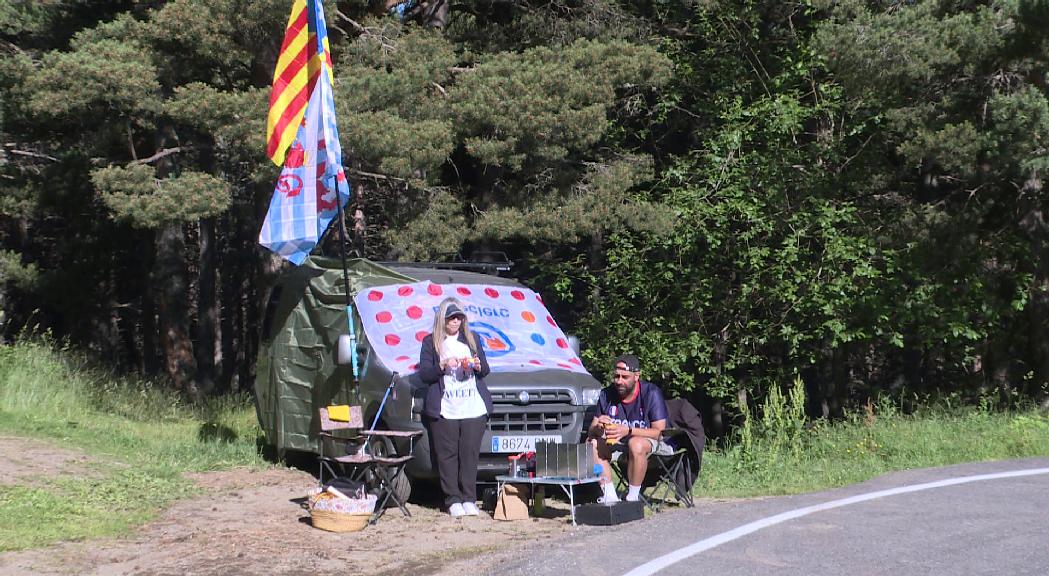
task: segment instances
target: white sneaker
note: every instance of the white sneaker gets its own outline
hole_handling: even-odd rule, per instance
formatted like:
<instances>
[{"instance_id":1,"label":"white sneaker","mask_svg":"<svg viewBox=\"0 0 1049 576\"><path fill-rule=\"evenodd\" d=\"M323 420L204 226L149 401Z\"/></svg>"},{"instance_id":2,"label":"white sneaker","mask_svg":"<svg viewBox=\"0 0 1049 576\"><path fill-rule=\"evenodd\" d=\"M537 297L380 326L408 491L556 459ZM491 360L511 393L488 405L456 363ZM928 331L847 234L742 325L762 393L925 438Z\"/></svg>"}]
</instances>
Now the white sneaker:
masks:
<instances>
[{"instance_id":1,"label":"white sneaker","mask_svg":"<svg viewBox=\"0 0 1049 576\"><path fill-rule=\"evenodd\" d=\"M462 517L467 514L467 512L464 507L462 503L454 503L449 507L448 511L450 515L454 518L458 518Z\"/></svg>"},{"instance_id":2,"label":"white sneaker","mask_svg":"<svg viewBox=\"0 0 1049 576\"><path fill-rule=\"evenodd\" d=\"M601 504L613 504L617 503L621 501L618 495L606 495L598 498L597 502Z\"/></svg>"},{"instance_id":3,"label":"white sneaker","mask_svg":"<svg viewBox=\"0 0 1049 576\"><path fill-rule=\"evenodd\" d=\"M464 502L461 507L464 509L465 515L470 516L479 516L479 510L476 505L472 502Z\"/></svg>"}]
</instances>

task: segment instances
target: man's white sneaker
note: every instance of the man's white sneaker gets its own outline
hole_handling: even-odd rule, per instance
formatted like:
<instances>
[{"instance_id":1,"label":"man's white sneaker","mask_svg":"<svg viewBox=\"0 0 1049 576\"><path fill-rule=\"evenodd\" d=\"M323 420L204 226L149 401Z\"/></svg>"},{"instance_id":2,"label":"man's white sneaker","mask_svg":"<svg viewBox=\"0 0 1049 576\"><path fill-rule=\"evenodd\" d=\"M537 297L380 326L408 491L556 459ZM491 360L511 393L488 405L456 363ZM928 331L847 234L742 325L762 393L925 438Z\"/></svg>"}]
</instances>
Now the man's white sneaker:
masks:
<instances>
[{"instance_id":1,"label":"man's white sneaker","mask_svg":"<svg viewBox=\"0 0 1049 576\"><path fill-rule=\"evenodd\" d=\"M450 515L454 518L459 518L465 516L467 513L462 503L454 503L449 507L448 511Z\"/></svg>"},{"instance_id":2,"label":"man's white sneaker","mask_svg":"<svg viewBox=\"0 0 1049 576\"><path fill-rule=\"evenodd\" d=\"M620 498L616 495L605 495L607 496L602 496L597 499L597 502L603 504L614 504L620 502Z\"/></svg>"},{"instance_id":3,"label":"man's white sneaker","mask_svg":"<svg viewBox=\"0 0 1049 576\"><path fill-rule=\"evenodd\" d=\"M476 505L472 502L463 502L462 506L466 515L471 516L479 516L479 510Z\"/></svg>"}]
</instances>

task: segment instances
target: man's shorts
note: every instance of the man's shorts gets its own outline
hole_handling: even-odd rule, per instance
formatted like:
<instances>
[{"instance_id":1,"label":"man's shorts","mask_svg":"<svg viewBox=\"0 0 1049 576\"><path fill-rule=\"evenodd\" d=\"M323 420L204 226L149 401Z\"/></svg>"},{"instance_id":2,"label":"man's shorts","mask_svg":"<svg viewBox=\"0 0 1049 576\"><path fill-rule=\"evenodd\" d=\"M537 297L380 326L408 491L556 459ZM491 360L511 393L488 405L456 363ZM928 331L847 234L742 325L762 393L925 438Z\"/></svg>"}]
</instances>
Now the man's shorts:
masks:
<instances>
[{"instance_id":1,"label":"man's shorts","mask_svg":"<svg viewBox=\"0 0 1049 576\"><path fill-rule=\"evenodd\" d=\"M645 439L650 443L650 454L662 456L667 456L671 455L676 451L673 447L662 440L658 440L646 437ZM629 454L627 446L625 442L620 442L611 446L611 461L618 461L623 454Z\"/></svg>"}]
</instances>

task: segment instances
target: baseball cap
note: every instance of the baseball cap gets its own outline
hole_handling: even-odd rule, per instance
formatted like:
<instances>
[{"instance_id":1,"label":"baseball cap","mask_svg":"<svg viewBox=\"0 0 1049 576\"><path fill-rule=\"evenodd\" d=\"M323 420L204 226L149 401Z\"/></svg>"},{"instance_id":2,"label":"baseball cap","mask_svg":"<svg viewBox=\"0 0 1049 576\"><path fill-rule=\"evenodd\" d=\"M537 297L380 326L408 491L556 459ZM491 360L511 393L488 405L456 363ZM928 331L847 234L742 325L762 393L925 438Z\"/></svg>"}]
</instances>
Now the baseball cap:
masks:
<instances>
[{"instance_id":1,"label":"baseball cap","mask_svg":"<svg viewBox=\"0 0 1049 576\"><path fill-rule=\"evenodd\" d=\"M617 367L619 363L623 363L626 369L631 372L640 372L640 362L637 356L632 354L623 354L618 356L613 363L613 367Z\"/></svg>"},{"instance_id":2,"label":"baseball cap","mask_svg":"<svg viewBox=\"0 0 1049 576\"><path fill-rule=\"evenodd\" d=\"M445 312L445 320L451 319L456 316L462 316L465 320L466 316L464 311L455 303L450 303Z\"/></svg>"}]
</instances>

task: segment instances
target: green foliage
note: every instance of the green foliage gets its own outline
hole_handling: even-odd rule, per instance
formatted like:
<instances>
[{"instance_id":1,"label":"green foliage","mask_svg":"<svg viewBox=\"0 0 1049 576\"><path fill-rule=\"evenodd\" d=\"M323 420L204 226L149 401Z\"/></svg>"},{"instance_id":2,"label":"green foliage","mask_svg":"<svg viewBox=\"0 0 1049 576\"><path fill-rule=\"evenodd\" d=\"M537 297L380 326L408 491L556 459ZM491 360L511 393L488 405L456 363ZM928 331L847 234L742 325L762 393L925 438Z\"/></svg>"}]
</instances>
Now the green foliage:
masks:
<instances>
[{"instance_id":1,"label":"green foliage","mask_svg":"<svg viewBox=\"0 0 1049 576\"><path fill-rule=\"evenodd\" d=\"M0 0L0 32L4 35L14 35L30 33L37 33L46 27L54 7L61 4L61 0L40 0L28 2L24 0Z\"/></svg>"},{"instance_id":2,"label":"green foliage","mask_svg":"<svg viewBox=\"0 0 1049 576\"><path fill-rule=\"evenodd\" d=\"M1044 164L1046 54L1035 31L1046 18L1045 6L1035 1L967 4L931 1L897 6L886 11L865 2L839 2L819 28L816 45L827 55L828 67L842 85L849 112L841 121L863 140L844 176L872 199L860 207L878 221L899 223L886 229L879 241L897 253L898 279L887 293L896 306L894 333L908 333L915 346L944 348L942 369L964 382L973 365L989 368L985 377L1001 388L1005 375L1015 380L1030 371L1040 383L1049 377L1047 364L1030 356L1014 368L1006 366L1004 350L1018 346L1044 353L1041 320L1047 305L1038 295L1049 270L1043 254L1048 236L1045 226L1031 226L1047 204L1041 181Z\"/></svg>"},{"instance_id":3,"label":"green foliage","mask_svg":"<svg viewBox=\"0 0 1049 576\"><path fill-rule=\"evenodd\" d=\"M441 91L442 87L451 81L451 69L461 62L453 44L439 33L431 30L412 28L404 29L388 21L362 34L351 43L336 64L336 102L340 109L340 120L343 108L351 112L384 111L409 120L435 120L447 117Z\"/></svg>"},{"instance_id":4,"label":"green foliage","mask_svg":"<svg viewBox=\"0 0 1049 576\"><path fill-rule=\"evenodd\" d=\"M704 457L704 466L695 489L697 495L708 497L731 497L803 493L856 483L893 471L999 459L1045 456L1049 438L1049 422L1043 414L1029 408L1018 412L986 411L976 408L949 408L944 405L927 406L917 414L904 415L894 402L882 399L835 423L820 420L810 427L801 429L785 453L782 428L769 435L756 433L747 452L739 446L708 450Z\"/></svg>"},{"instance_id":5,"label":"green foliage","mask_svg":"<svg viewBox=\"0 0 1049 576\"><path fill-rule=\"evenodd\" d=\"M26 90L32 94L27 104L30 113L47 118L59 118L71 116L110 115L130 119L143 126L150 126L152 116L157 110L157 97L160 87L155 66L148 52L139 44L109 39L103 39L96 42L85 44L74 51L50 53L43 58L36 73L28 78Z\"/></svg>"},{"instance_id":6,"label":"green foliage","mask_svg":"<svg viewBox=\"0 0 1049 576\"><path fill-rule=\"evenodd\" d=\"M457 248L464 240L463 236L467 230L459 201L446 189L435 189L430 198L426 211L407 228L397 231L397 241L405 250L401 257L408 261L448 258L455 255Z\"/></svg>"},{"instance_id":7,"label":"green foliage","mask_svg":"<svg viewBox=\"0 0 1049 576\"><path fill-rule=\"evenodd\" d=\"M589 168L571 193L566 195L554 194L546 195L522 208L506 207L487 211L478 217L474 224L476 238L519 238L534 242L553 244L564 242L574 243L613 229L627 229L659 235L668 233L675 225L676 213L667 206L634 198L630 193L632 189L651 179L651 160L643 155L614 160L610 165L594 165Z\"/></svg>"},{"instance_id":8,"label":"green foliage","mask_svg":"<svg viewBox=\"0 0 1049 576\"><path fill-rule=\"evenodd\" d=\"M195 172L185 172L175 177L156 179L153 167L139 164L125 168L113 167L98 169L92 173L92 181L100 192L101 199L111 211L115 220L127 222L136 227L145 228L156 228L171 222L190 221L219 214L227 209L230 199L229 185L224 181L211 175Z\"/></svg>"},{"instance_id":9,"label":"green foliage","mask_svg":"<svg viewBox=\"0 0 1049 576\"><path fill-rule=\"evenodd\" d=\"M32 291L39 279L40 270L34 263L24 264L20 255L10 251L0 250L0 283L8 283L24 291Z\"/></svg>"},{"instance_id":10,"label":"green foliage","mask_svg":"<svg viewBox=\"0 0 1049 576\"><path fill-rule=\"evenodd\" d=\"M463 75L448 96L459 137L463 139L468 153L483 163L520 170L525 164L546 166L564 161L569 154L586 150L596 144L607 130L607 113L614 100L616 89L628 86L657 86L666 82L670 69L664 57L650 48L621 42L603 43L581 40L561 49L541 47L518 53L500 53L482 62L469 74Z\"/></svg>"},{"instance_id":11,"label":"green foliage","mask_svg":"<svg viewBox=\"0 0 1049 576\"><path fill-rule=\"evenodd\" d=\"M806 419L805 408L806 399L804 383L796 377L786 397L777 385L770 388L761 410L760 420L752 416L749 406L743 405L741 411L744 420L739 429L739 440L732 449L740 471L763 475L766 482L770 482L787 466L797 465L803 454Z\"/></svg>"},{"instance_id":12,"label":"green foliage","mask_svg":"<svg viewBox=\"0 0 1049 576\"><path fill-rule=\"evenodd\" d=\"M260 88L231 91L223 91L206 83L193 82L176 88L171 98L163 103L163 113L181 126L189 127L199 134L207 134L211 136L215 152L226 158L255 163L262 162L265 148L265 114L268 98L268 92Z\"/></svg>"},{"instance_id":13,"label":"green foliage","mask_svg":"<svg viewBox=\"0 0 1049 576\"><path fill-rule=\"evenodd\" d=\"M348 135L345 139L346 145L360 151L358 160L374 167L382 173L405 179L416 179L422 183L434 181L439 174L438 170L448 158L454 145L450 135L450 124L443 120L409 120L395 114L384 111L354 113L346 117L345 130Z\"/></svg>"}]
</instances>

